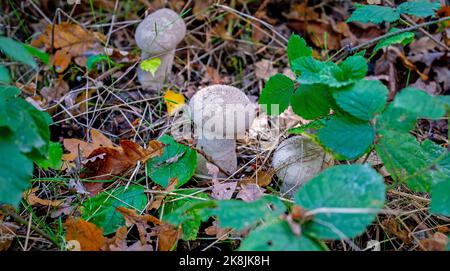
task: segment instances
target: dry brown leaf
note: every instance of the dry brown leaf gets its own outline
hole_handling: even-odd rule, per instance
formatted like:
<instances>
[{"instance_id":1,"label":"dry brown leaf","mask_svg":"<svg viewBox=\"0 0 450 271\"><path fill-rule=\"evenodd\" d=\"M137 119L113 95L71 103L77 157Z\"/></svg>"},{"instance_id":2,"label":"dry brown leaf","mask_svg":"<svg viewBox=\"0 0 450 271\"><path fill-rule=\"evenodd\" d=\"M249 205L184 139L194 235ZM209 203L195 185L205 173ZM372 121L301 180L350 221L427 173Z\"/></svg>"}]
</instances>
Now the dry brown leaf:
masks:
<instances>
[{"instance_id":1,"label":"dry brown leaf","mask_svg":"<svg viewBox=\"0 0 450 271\"><path fill-rule=\"evenodd\" d=\"M80 244L81 250L86 251L99 251L104 245L107 239L103 235L103 230L98 228L95 224L85 221L80 218L76 219L69 217L64 224L64 227L66 231L66 235L65 238L67 241L74 240L78 241Z\"/></svg>"},{"instance_id":2,"label":"dry brown leaf","mask_svg":"<svg viewBox=\"0 0 450 271\"><path fill-rule=\"evenodd\" d=\"M256 179L254 178L245 178L240 181L239 184L243 185L250 184L256 184L261 187L263 187L267 186L271 183L274 173L273 171L268 171L258 170L256 175Z\"/></svg>"},{"instance_id":3,"label":"dry brown leaf","mask_svg":"<svg viewBox=\"0 0 450 271\"><path fill-rule=\"evenodd\" d=\"M403 229L403 226L399 225L394 218L388 218L384 220L383 219L382 224L383 226L386 231L391 234L394 235L401 240L406 244L410 244L412 243L412 239L409 234L408 230Z\"/></svg>"},{"instance_id":4,"label":"dry brown leaf","mask_svg":"<svg viewBox=\"0 0 450 271\"><path fill-rule=\"evenodd\" d=\"M63 201L59 200L52 200L42 199L37 196L36 195L35 193L40 189L36 187L22 193L24 194L23 195L23 198L27 200L28 203L32 206L38 205L38 204L46 206L58 207L58 206L62 205Z\"/></svg>"},{"instance_id":5,"label":"dry brown leaf","mask_svg":"<svg viewBox=\"0 0 450 271\"><path fill-rule=\"evenodd\" d=\"M62 22L64 23L53 25L48 24L43 34L42 34L36 39L32 41L32 45L39 48L43 47L48 51L54 48L57 50L51 58L51 63L55 68L58 73L63 73L74 58L76 63L84 67L88 56L100 53L103 47L101 43L105 41L106 37L102 34L98 32L92 32L85 29L79 25L66 22Z\"/></svg>"},{"instance_id":6,"label":"dry brown leaf","mask_svg":"<svg viewBox=\"0 0 450 271\"><path fill-rule=\"evenodd\" d=\"M319 19L320 17L319 13L315 12L311 7L307 6L307 3L299 3L297 4L293 4L291 8L290 9L289 13L282 13L287 19L292 20L306 21L315 20Z\"/></svg>"},{"instance_id":7,"label":"dry brown leaf","mask_svg":"<svg viewBox=\"0 0 450 271\"><path fill-rule=\"evenodd\" d=\"M207 235L214 236L219 240L223 240L221 241L228 239L229 233L230 233L230 229L224 228L220 228L217 221L213 221L213 224L204 230Z\"/></svg>"},{"instance_id":8,"label":"dry brown leaf","mask_svg":"<svg viewBox=\"0 0 450 271\"><path fill-rule=\"evenodd\" d=\"M241 199L246 202L251 202L257 200L263 196L265 191L265 189L261 187L254 183L249 184L241 185L241 189L237 195L236 198Z\"/></svg>"},{"instance_id":9,"label":"dry brown leaf","mask_svg":"<svg viewBox=\"0 0 450 271\"><path fill-rule=\"evenodd\" d=\"M277 69L273 67L273 62L269 60L265 59L263 59L255 63L255 73L257 78L262 79L267 81L270 77L278 73L278 71Z\"/></svg>"},{"instance_id":10,"label":"dry brown leaf","mask_svg":"<svg viewBox=\"0 0 450 271\"><path fill-rule=\"evenodd\" d=\"M0 251L4 251L8 250L16 236L15 235L16 232L19 227L16 224L8 222L4 222L0 220Z\"/></svg>"},{"instance_id":11,"label":"dry brown leaf","mask_svg":"<svg viewBox=\"0 0 450 271\"><path fill-rule=\"evenodd\" d=\"M211 196L212 198L220 200L227 200L231 199L234 192L236 190L237 182L231 182L221 183L217 180L213 180L213 184Z\"/></svg>"},{"instance_id":12,"label":"dry brown leaf","mask_svg":"<svg viewBox=\"0 0 450 271\"><path fill-rule=\"evenodd\" d=\"M90 143L77 139L64 139L63 144L65 149L69 151L69 153L62 156L62 160L67 161L73 161L77 158L79 149L83 159L88 157L94 150L100 147L114 147L113 143L105 136L99 131L95 129L91 129L90 134L92 142Z\"/></svg>"},{"instance_id":13,"label":"dry brown leaf","mask_svg":"<svg viewBox=\"0 0 450 271\"><path fill-rule=\"evenodd\" d=\"M176 244L180 236L181 232L181 226L178 230L175 226L165 223L158 226L157 227L158 239L159 237L158 245L158 249L161 251L172 251L176 246Z\"/></svg>"},{"instance_id":14,"label":"dry brown leaf","mask_svg":"<svg viewBox=\"0 0 450 271\"><path fill-rule=\"evenodd\" d=\"M69 86L66 81L63 80L62 77L57 78L59 79L53 80L52 86L42 88L40 92L41 92L42 97L48 102L59 100L62 97L67 93L69 92Z\"/></svg>"},{"instance_id":15,"label":"dry brown leaf","mask_svg":"<svg viewBox=\"0 0 450 271\"><path fill-rule=\"evenodd\" d=\"M120 143L120 147L100 147L93 150L87 158L85 165L87 171L82 176L82 178L90 177L96 180L102 180L109 179L113 176L116 176L122 174L133 166L139 161L144 164L150 158L162 155L163 144L154 140L150 142L147 149L143 148L138 144L128 140L122 140Z\"/></svg>"},{"instance_id":16,"label":"dry brown leaf","mask_svg":"<svg viewBox=\"0 0 450 271\"><path fill-rule=\"evenodd\" d=\"M162 203L162 202L167 195L167 193L162 193L155 196L152 203L150 205L148 209L150 210L154 209L158 210ZM165 192L169 192L173 191L176 187L178 181L177 178L172 178L169 182L169 183L166 189L162 190Z\"/></svg>"}]
</instances>

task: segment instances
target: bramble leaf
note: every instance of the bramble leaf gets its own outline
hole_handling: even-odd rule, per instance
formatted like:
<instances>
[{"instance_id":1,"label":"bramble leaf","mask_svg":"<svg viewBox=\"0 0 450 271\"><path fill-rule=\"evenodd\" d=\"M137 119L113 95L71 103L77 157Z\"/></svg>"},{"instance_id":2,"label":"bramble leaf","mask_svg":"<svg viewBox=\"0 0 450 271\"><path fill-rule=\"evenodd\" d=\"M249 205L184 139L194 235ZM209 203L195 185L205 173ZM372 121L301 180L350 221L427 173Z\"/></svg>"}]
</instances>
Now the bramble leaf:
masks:
<instances>
[{"instance_id":1,"label":"bramble leaf","mask_svg":"<svg viewBox=\"0 0 450 271\"><path fill-rule=\"evenodd\" d=\"M305 40L298 35L294 34L292 34L288 41L287 50L288 59L292 69L292 61L301 57L310 56L312 55L312 49L307 45Z\"/></svg>"},{"instance_id":2,"label":"bramble leaf","mask_svg":"<svg viewBox=\"0 0 450 271\"><path fill-rule=\"evenodd\" d=\"M378 24L385 21L388 22L392 22L396 21L400 19L400 15L397 11L392 8L383 6L373 5L362 5L357 8L347 20L346 22L358 21L359 22L366 23L371 22L375 24Z\"/></svg>"},{"instance_id":3,"label":"bramble leaf","mask_svg":"<svg viewBox=\"0 0 450 271\"><path fill-rule=\"evenodd\" d=\"M363 232L366 227L374 220L377 214L384 206L386 188L384 182L383 177L379 174L367 164L354 164L336 166L327 169L305 184L297 193L295 197L295 203L308 211L315 212L311 221L305 223L302 228L304 233L317 238L336 240L355 237Z\"/></svg>"},{"instance_id":4,"label":"bramble leaf","mask_svg":"<svg viewBox=\"0 0 450 271\"><path fill-rule=\"evenodd\" d=\"M7 84L11 83L11 79L10 76L9 71L5 66L1 65L0 66L0 83L3 83Z\"/></svg>"},{"instance_id":5,"label":"bramble leaf","mask_svg":"<svg viewBox=\"0 0 450 271\"><path fill-rule=\"evenodd\" d=\"M374 129L369 123L348 117L340 116L334 116L325 123L324 127L319 130L318 135L321 144L330 149L334 152L349 159L356 159L365 153L373 143L375 135Z\"/></svg>"},{"instance_id":6,"label":"bramble leaf","mask_svg":"<svg viewBox=\"0 0 450 271\"><path fill-rule=\"evenodd\" d=\"M288 108L291 97L294 91L294 82L288 77L282 74L277 74L271 77L270 77L262 91L260 97L259 102L265 110L269 115L279 115Z\"/></svg>"},{"instance_id":7,"label":"bramble leaf","mask_svg":"<svg viewBox=\"0 0 450 271\"><path fill-rule=\"evenodd\" d=\"M443 117L446 112L445 106L438 97L430 95L424 91L419 89L409 87L401 90L396 96L392 104L394 107L403 109L407 111L414 116L418 118L438 119Z\"/></svg>"},{"instance_id":8,"label":"bramble leaf","mask_svg":"<svg viewBox=\"0 0 450 271\"><path fill-rule=\"evenodd\" d=\"M341 69L344 76L349 79L361 79L365 77L368 70L367 60L362 56L356 55L347 58L342 62L337 65Z\"/></svg>"},{"instance_id":9,"label":"bramble leaf","mask_svg":"<svg viewBox=\"0 0 450 271\"><path fill-rule=\"evenodd\" d=\"M325 249L315 241L303 234L299 236L294 235L290 227L286 221L280 220L274 220L258 227L254 230L243 240L239 249L241 251L320 251Z\"/></svg>"},{"instance_id":10,"label":"bramble leaf","mask_svg":"<svg viewBox=\"0 0 450 271\"><path fill-rule=\"evenodd\" d=\"M448 216L450 217L450 180L445 180L447 181L443 181L439 182L432 187L431 192L431 199L430 212L441 215Z\"/></svg>"},{"instance_id":11,"label":"bramble leaf","mask_svg":"<svg viewBox=\"0 0 450 271\"><path fill-rule=\"evenodd\" d=\"M379 80L359 80L354 84L334 91L333 96L338 106L355 117L364 120L369 120L373 118L375 114L381 111L385 106L387 99L388 90Z\"/></svg>"},{"instance_id":12,"label":"bramble leaf","mask_svg":"<svg viewBox=\"0 0 450 271\"><path fill-rule=\"evenodd\" d=\"M330 108L330 100L332 98L328 90L327 86L318 84L314 84L310 85L302 85L296 89L295 93L292 96L290 101L293 111L298 115L306 119L314 119L323 116L328 115Z\"/></svg>"},{"instance_id":13,"label":"bramble leaf","mask_svg":"<svg viewBox=\"0 0 450 271\"><path fill-rule=\"evenodd\" d=\"M411 1L409 2L404 2L400 4L397 8L397 12L401 14L406 14L415 16L420 17L425 17L432 16L434 17L436 11L439 9L440 5L438 2L422 1Z\"/></svg>"},{"instance_id":14,"label":"bramble leaf","mask_svg":"<svg viewBox=\"0 0 450 271\"><path fill-rule=\"evenodd\" d=\"M401 44L404 46L408 44L414 40L414 33L412 32L404 32L391 37L389 37L378 42L375 47L372 54L374 55L377 51L385 47L395 44ZM391 28L388 32L388 33L392 33L397 31L400 29L395 28Z\"/></svg>"}]
</instances>

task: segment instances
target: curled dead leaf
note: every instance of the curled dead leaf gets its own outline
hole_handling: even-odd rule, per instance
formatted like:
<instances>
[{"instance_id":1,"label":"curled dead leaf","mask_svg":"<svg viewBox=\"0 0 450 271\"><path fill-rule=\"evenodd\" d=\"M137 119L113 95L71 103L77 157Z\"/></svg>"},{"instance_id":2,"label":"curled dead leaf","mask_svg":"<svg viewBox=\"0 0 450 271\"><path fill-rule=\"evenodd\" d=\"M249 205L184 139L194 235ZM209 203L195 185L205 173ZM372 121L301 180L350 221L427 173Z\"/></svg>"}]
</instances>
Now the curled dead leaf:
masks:
<instances>
[{"instance_id":1,"label":"curled dead leaf","mask_svg":"<svg viewBox=\"0 0 450 271\"><path fill-rule=\"evenodd\" d=\"M94 224L83 220L81 218L75 219L73 217L69 217L64 224L64 227L66 231L65 239L68 241L75 240L79 242L81 250L86 251L99 251L105 245L106 239L103 235L103 230L99 228Z\"/></svg>"}]
</instances>

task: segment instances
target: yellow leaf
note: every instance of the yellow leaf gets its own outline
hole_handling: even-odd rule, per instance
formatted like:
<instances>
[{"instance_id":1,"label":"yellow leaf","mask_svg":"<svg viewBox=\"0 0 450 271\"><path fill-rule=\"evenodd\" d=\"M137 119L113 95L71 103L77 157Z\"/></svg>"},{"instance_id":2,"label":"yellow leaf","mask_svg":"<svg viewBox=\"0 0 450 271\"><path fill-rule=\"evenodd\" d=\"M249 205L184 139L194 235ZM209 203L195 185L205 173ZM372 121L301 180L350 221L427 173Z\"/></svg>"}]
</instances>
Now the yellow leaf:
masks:
<instances>
[{"instance_id":1,"label":"yellow leaf","mask_svg":"<svg viewBox=\"0 0 450 271\"><path fill-rule=\"evenodd\" d=\"M168 112L170 116L179 108L183 106L185 103L185 99L183 95L178 93L176 93L170 90L169 90L165 93L164 98L164 99L166 103Z\"/></svg>"},{"instance_id":2,"label":"yellow leaf","mask_svg":"<svg viewBox=\"0 0 450 271\"><path fill-rule=\"evenodd\" d=\"M150 58L152 59L148 59L141 62L140 66L142 70L149 72L154 76L156 71L157 71L161 63L161 62L160 58Z\"/></svg>"}]
</instances>

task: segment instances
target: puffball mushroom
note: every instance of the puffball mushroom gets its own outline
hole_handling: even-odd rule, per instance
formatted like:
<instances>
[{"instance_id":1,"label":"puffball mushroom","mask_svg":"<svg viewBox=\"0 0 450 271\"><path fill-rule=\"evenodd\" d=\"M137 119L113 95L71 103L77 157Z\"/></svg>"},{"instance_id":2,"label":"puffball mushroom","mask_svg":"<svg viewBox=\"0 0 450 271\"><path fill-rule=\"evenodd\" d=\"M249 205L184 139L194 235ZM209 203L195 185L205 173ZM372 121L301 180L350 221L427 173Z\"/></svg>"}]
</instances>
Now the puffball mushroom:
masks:
<instances>
[{"instance_id":1,"label":"puffball mushroom","mask_svg":"<svg viewBox=\"0 0 450 271\"><path fill-rule=\"evenodd\" d=\"M197 139L197 148L206 154L216 165L229 174L234 173L237 169L236 139L242 137L247 129L251 126L256 114L256 107L240 89L231 86L223 85L212 85L198 91L191 99L189 103L189 107L192 119L196 127L194 132ZM207 174L206 163L205 159L199 155L197 171L202 174Z\"/></svg>"},{"instance_id":2,"label":"puffball mushroom","mask_svg":"<svg viewBox=\"0 0 450 271\"><path fill-rule=\"evenodd\" d=\"M142 51L141 55L141 59L144 60L156 57L161 59L161 63L154 75L149 72L142 70L139 66L138 71L138 79L142 86L147 89L153 89L160 90L171 71L175 54L175 47L184 39L186 32L186 26L182 18L175 12L167 8L163 8L152 13L143 20L137 27L135 35L135 39L138 46Z\"/></svg>"},{"instance_id":3,"label":"puffball mushroom","mask_svg":"<svg viewBox=\"0 0 450 271\"><path fill-rule=\"evenodd\" d=\"M282 141L273 154L272 166L276 170L276 174L282 181L280 192L291 197L296 193L300 186L306 183L321 171L326 165L326 161L328 158L322 147L313 142L310 138L303 136L294 136Z\"/></svg>"}]
</instances>

